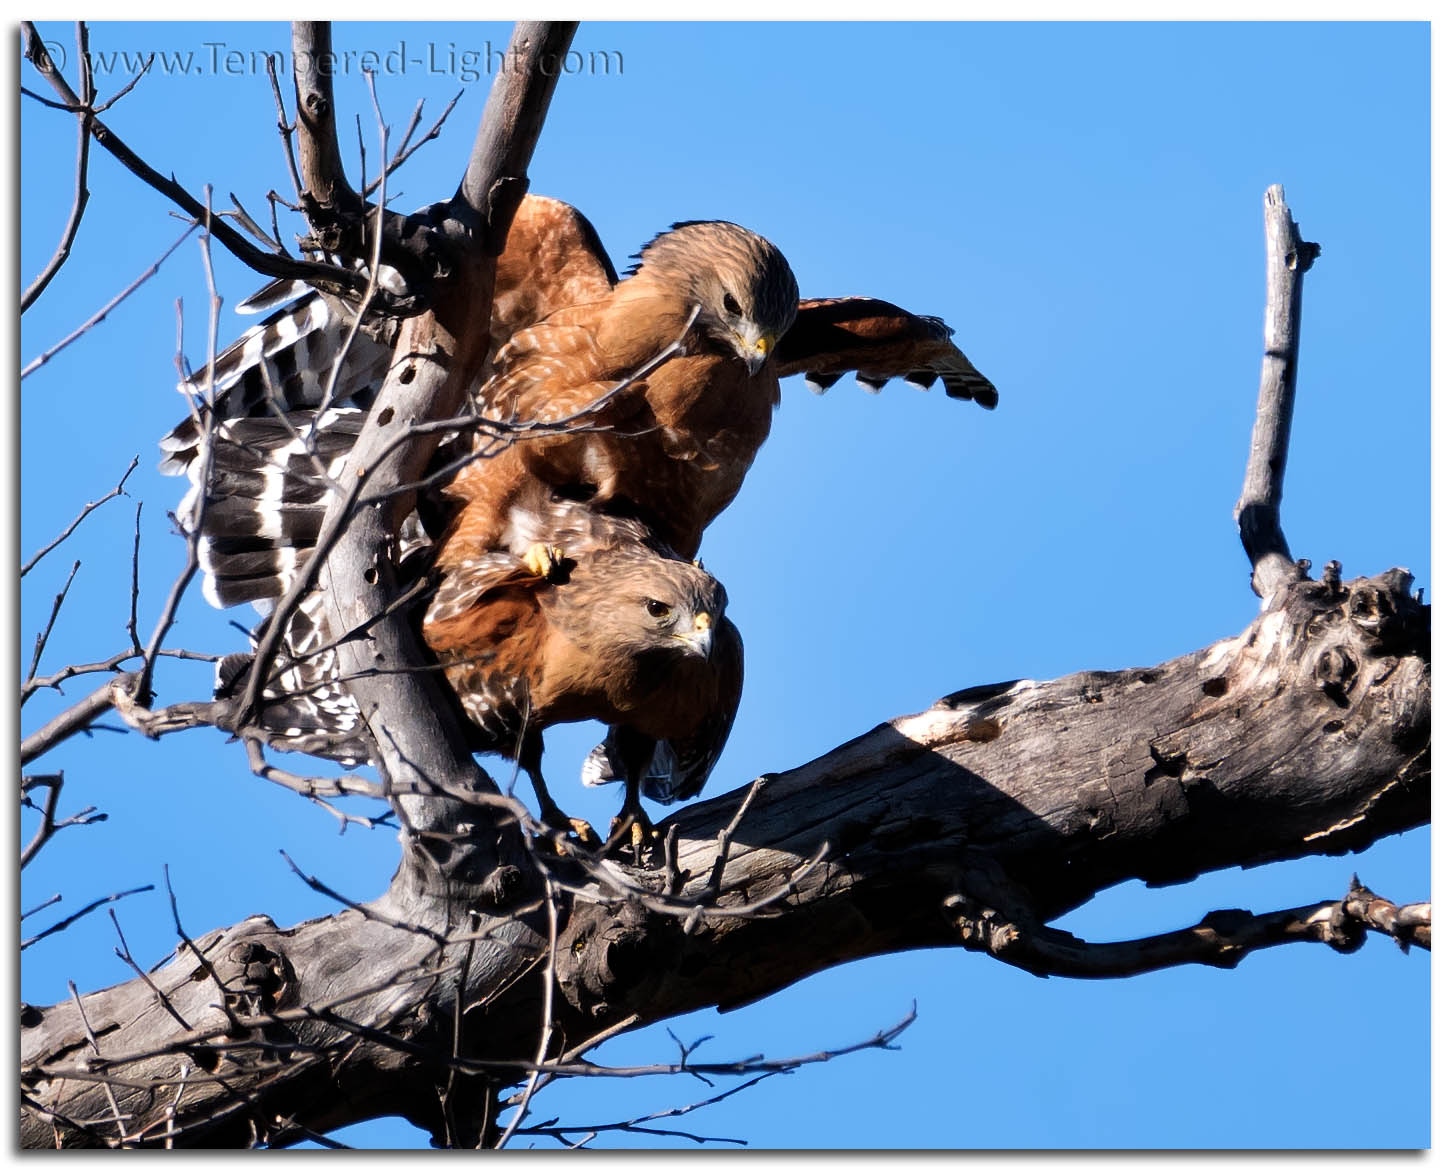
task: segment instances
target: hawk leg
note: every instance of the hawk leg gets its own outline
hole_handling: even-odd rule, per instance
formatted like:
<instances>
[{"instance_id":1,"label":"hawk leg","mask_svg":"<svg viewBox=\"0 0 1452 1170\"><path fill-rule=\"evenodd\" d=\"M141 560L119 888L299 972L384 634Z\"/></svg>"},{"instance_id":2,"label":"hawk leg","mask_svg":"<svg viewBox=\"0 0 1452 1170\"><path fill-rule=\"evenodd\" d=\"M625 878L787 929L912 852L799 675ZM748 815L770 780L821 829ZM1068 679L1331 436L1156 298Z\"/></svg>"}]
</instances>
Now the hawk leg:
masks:
<instances>
[{"instance_id":1,"label":"hawk leg","mask_svg":"<svg viewBox=\"0 0 1452 1170\"><path fill-rule=\"evenodd\" d=\"M621 844L628 835L635 864L641 866L644 843L660 835L641 806L640 795L641 780L653 757L655 746L654 740L622 728L617 740L617 745L625 771L625 799L620 813L612 820L606 844L607 850Z\"/></svg>"},{"instance_id":2,"label":"hawk leg","mask_svg":"<svg viewBox=\"0 0 1452 1170\"><path fill-rule=\"evenodd\" d=\"M623 843L628 835L635 865L642 866L642 855L646 841L659 835L640 803L638 779L632 777L626 780L626 799L621 811L611 822L609 834L605 847L607 851Z\"/></svg>"},{"instance_id":3,"label":"hawk leg","mask_svg":"<svg viewBox=\"0 0 1452 1170\"><path fill-rule=\"evenodd\" d=\"M578 818L569 817L556 803L549 792L542 771L543 739L536 733L527 737L518 761L529 777L540 807L540 820L549 827L566 834L573 834L587 849L600 847L600 839L588 821ZM566 851L561 844L556 846L562 854Z\"/></svg>"}]
</instances>

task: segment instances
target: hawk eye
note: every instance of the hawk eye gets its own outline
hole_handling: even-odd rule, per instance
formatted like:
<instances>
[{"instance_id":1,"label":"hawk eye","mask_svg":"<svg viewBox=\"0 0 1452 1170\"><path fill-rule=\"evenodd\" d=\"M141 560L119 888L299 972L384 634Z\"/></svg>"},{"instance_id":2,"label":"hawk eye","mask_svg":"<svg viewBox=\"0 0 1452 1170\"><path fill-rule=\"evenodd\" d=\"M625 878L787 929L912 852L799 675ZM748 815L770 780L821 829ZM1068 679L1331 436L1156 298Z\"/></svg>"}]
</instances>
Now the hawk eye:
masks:
<instances>
[{"instance_id":1,"label":"hawk eye","mask_svg":"<svg viewBox=\"0 0 1452 1170\"><path fill-rule=\"evenodd\" d=\"M652 599L648 599L645 603L647 611L653 618L662 619L669 616L671 612L671 607L667 604L658 600Z\"/></svg>"},{"instance_id":2,"label":"hawk eye","mask_svg":"<svg viewBox=\"0 0 1452 1170\"><path fill-rule=\"evenodd\" d=\"M741 307L731 293L725 292L723 300L723 307L725 312L733 316L741 316Z\"/></svg>"}]
</instances>

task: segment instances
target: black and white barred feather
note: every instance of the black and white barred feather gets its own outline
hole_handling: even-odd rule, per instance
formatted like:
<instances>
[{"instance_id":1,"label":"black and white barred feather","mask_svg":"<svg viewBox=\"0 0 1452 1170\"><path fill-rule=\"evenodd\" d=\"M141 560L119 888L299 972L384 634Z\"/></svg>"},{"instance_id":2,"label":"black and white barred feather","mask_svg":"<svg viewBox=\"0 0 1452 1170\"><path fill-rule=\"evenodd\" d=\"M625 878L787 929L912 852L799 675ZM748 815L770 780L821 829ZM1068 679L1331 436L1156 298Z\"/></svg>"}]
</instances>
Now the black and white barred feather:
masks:
<instances>
[{"instance_id":1,"label":"black and white barred feather","mask_svg":"<svg viewBox=\"0 0 1452 1170\"><path fill-rule=\"evenodd\" d=\"M336 643L322 609L322 597L316 593L305 597L289 618L287 635L269 674L255 718L271 747L301 752L353 767L369 762L371 741L357 704L339 677ZM215 693L219 699L242 695L256 661L253 652L226 655L217 665ZM254 652L269 624L265 620L250 634Z\"/></svg>"}]
</instances>

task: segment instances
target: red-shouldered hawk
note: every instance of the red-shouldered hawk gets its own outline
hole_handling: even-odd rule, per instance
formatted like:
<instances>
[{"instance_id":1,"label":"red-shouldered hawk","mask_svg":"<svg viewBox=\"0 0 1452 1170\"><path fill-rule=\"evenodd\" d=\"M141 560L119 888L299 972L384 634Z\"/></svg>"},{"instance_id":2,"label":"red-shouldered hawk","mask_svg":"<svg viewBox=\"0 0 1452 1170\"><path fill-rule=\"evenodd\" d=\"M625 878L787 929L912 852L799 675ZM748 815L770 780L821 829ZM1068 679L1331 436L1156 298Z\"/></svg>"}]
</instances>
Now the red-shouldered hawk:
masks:
<instances>
[{"instance_id":1,"label":"red-shouldered hawk","mask_svg":"<svg viewBox=\"0 0 1452 1170\"><path fill-rule=\"evenodd\" d=\"M427 529L440 598L477 592L481 565L519 573L518 516L569 506L606 523L636 522L662 548L635 540L632 556L653 556L656 575L683 575L707 524L732 500L769 429L782 375L801 372L819 392L850 369L872 391L897 374L924 388L941 376L949 394L993 407L998 394L951 341L945 324L870 298L799 301L795 278L782 254L762 236L720 221L679 223L644 246L634 269L618 282L591 226L576 210L554 200L526 197L499 258L491 332L493 372L471 399L480 415L527 426L575 421L581 426L523 436L465 465L440 493L423 496L409 539ZM351 310L314 293L278 312L218 357L212 407L219 419L201 552L208 599L219 605L281 596L314 542L329 496L315 469L347 452L391 358L392 324L369 321L335 371ZM638 772L689 775L690 782L661 781L658 791L685 794L698 791L736 707L734 694L709 752L684 733L661 737L650 713L612 723L611 737L587 763L587 775L626 777L633 804ZM548 666L522 653L510 661L513 677L468 669L451 646L451 623L466 620L435 602L423 619L424 638L448 664L449 677L477 724L509 677L530 678L548 690ZM197 419L190 419L163 439L164 470L200 477ZM509 576L511 604L582 595ZM627 558L613 538L595 590L602 599ZM468 617L464 628L486 632L504 610L497 594L484 591L496 609ZM470 444L462 439L440 450L439 460L458 458ZM661 721L675 719L666 692L655 692ZM514 645L546 650L544 635ZM259 299L271 306L286 294L275 288ZM640 764L648 742L654 764ZM549 713L575 709L562 700Z\"/></svg>"},{"instance_id":2,"label":"red-shouldered hawk","mask_svg":"<svg viewBox=\"0 0 1452 1170\"><path fill-rule=\"evenodd\" d=\"M588 825L565 816L549 793L542 771L543 729L556 724L596 718L611 728L606 740L590 758L584 776L589 783L624 780L626 799L614 826L649 827L639 793L665 804L699 793L727 738L741 694L745 654L738 630L724 615L727 593L706 570L669 552L638 522L599 513L581 502L554 499L541 484L510 508L501 545L453 567L430 596L421 628L467 718L469 747L517 759L532 782L545 823L589 837ZM347 631L332 630L312 595L290 618L284 655L275 666L257 717L270 744L355 764L369 758L368 742L359 711L340 679L332 647ZM246 420L252 451L293 443L292 429L275 420ZM229 656L219 671L220 694L239 693L251 656ZM295 465L290 477L300 484L311 474Z\"/></svg>"}]
</instances>

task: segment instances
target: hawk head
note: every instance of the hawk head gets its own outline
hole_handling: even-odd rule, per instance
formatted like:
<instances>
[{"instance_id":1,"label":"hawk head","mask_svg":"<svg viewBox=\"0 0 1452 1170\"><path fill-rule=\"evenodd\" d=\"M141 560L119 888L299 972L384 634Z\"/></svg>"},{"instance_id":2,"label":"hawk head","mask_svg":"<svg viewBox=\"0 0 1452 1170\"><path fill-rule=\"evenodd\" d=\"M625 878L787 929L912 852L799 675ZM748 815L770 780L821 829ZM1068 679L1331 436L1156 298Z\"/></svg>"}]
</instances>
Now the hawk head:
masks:
<instances>
[{"instance_id":1,"label":"hawk head","mask_svg":"<svg viewBox=\"0 0 1452 1170\"><path fill-rule=\"evenodd\" d=\"M722 349L741 358L752 375L760 369L796 316L799 293L794 274L782 253L765 238L726 220L679 222L649 242L638 255L639 262L628 274L647 274L677 287L682 296L701 306L696 326Z\"/></svg>"},{"instance_id":2,"label":"hawk head","mask_svg":"<svg viewBox=\"0 0 1452 1170\"><path fill-rule=\"evenodd\" d=\"M635 674L648 665L668 671L689 661L709 661L727 601L725 588L697 564L655 554L643 548L628 555L618 548L608 553L586 559L572 575L570 583L555 590L545 604L553 609L552 623L601 665Z\"/></svg>"}]
</instances>

